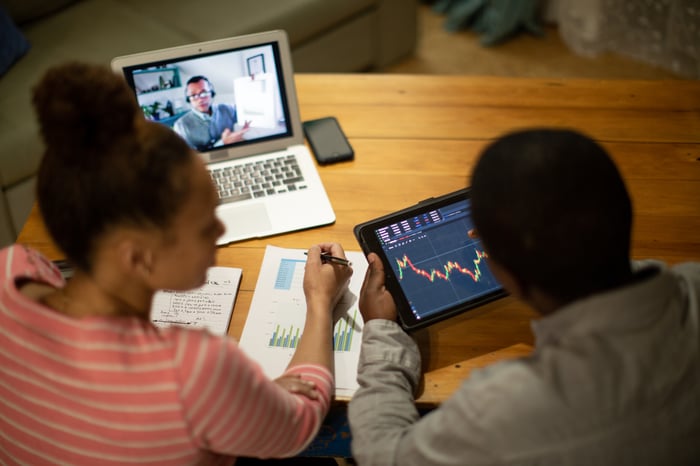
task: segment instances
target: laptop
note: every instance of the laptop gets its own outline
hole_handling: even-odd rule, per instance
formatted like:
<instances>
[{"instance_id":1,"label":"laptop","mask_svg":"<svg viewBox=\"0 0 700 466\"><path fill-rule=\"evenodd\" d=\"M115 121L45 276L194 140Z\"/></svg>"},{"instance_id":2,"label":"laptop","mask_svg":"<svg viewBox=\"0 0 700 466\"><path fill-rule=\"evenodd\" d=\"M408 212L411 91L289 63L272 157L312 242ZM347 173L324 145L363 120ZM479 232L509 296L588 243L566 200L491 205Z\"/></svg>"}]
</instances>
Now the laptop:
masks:
<instances>
[{"instance_id":1,"label":"laptop","mask_svg":"<svg viewBox=\"0 0 700 466\"><path fill-rule=\"evenodd\" d=\"M226 227L226 232L218 241L219 245L246 239L262 237L329 224L335 222L335 215L311 154L305 145L295 87L292 61L286 32L277 30L116 57L110 62L114 71L123 74L144 113L144 117L170 127L193 147L206 163L219 192L220 202L217 213Z\"/></svg>"}]
</instances>

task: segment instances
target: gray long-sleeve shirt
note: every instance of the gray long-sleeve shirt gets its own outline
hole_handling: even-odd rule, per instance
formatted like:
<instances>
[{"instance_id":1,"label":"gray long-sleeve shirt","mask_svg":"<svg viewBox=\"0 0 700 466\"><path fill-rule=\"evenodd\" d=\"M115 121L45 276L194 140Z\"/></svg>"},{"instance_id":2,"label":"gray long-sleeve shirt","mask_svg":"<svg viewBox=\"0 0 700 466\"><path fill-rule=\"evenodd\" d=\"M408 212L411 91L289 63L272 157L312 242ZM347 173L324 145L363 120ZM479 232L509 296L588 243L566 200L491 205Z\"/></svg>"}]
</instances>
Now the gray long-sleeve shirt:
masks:
<instances>
[{"instance_id":1,"label":"gray long-sleeve shirt","mask_svg":"<svg viewBox=\"0 0 700 466\"><path fill-rule=\"evenodd\" d=\"M442 406L420 419L412 396L420 377L420 356L416 343L393 322L376 319L365 324L358 373L360 387L349 404L349 419L353 437L352 452L360 466L375 465L427 466L436 465L603 465L700 464L700 332L699 328L700 264L685 264L669 269L657 264L658 273L629 286L579 301L533 323L536 339L535 352L527 358L499 363L473 373Z\"/></svg>"},{"instance_id":2,"label":"gray long-sleeve shirt","mask_svg":"<svg viewBox=\"0 0 700 466\"><path fill-rule=\"evenodd\" d=\"M191 147L199 151L204 151L209 150L221 142L221 135L225 129L234 130L237 122L237 112L234 106L226 104L216 104L211 106L212 110L211 115L192 110L184 115L175 122L173 128Z\"/></svg>"}]
</instances>

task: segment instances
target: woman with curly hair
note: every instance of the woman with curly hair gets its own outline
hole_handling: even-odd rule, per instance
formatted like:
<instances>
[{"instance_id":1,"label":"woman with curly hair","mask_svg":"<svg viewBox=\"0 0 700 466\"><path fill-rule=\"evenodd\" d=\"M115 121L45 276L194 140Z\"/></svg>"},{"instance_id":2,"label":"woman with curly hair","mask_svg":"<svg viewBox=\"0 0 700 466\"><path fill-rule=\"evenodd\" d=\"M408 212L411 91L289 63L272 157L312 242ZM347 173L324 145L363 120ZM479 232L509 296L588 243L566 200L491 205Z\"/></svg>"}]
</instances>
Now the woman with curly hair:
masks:
<instances>
[{"instance_id":1,"label":"woman with curly hair","mask_svg":"<svg viewBox=\"0 0 700 466\"><path fill-rule=\"evenodd\" d=\"M314 437L328 409L333 390L332 308L347 285L352 269L321 262L321 251L344 257L342 246L330 242L310 247L304 278L307 314L303 337L285 375L274 381L267 379L258 365L246 356L231 338L215 336L203 330L155 327L149 320L151 301L158 289L187 290L204 284L207 269L215 263L216 241L225 229L215 214L218 198L205 165L181 138L166 127L145 120L125 82L105 67L72 62L50 69L34 88L33 100L46 149L39 172L37 190L39 208L50 235L76 269L67 284L52 263L26 247L17 244L1 251L0 337L0 462L4 464L231 464L238 457L290 457L304 448Z\"/></svg>"}]
</instances>

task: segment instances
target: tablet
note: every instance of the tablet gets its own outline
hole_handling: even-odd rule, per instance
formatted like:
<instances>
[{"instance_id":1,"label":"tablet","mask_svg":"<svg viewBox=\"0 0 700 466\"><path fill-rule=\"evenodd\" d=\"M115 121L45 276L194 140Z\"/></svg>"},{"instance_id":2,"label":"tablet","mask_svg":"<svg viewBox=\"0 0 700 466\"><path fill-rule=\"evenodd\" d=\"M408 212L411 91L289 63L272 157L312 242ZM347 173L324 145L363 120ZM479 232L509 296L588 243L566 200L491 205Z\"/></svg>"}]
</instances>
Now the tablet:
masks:
<instances>
[{"instance_id":1,"label":"tablet","mask_svg":"<svg viewBox=\"0 0 700 466\"><path fill-rule=\"evenodd\" d=\"M365 255L371 252L378 254L384 264L386 275L386 286L396 303L400 325L407 330L418 329L474 308L506 295L505 291L489 269L485 260L487 256L480 241L469 236L472 225L469 192L468 188L435 198L431 198L411 207L355 226L354 233Z\"/></svg>"}]
</instances>

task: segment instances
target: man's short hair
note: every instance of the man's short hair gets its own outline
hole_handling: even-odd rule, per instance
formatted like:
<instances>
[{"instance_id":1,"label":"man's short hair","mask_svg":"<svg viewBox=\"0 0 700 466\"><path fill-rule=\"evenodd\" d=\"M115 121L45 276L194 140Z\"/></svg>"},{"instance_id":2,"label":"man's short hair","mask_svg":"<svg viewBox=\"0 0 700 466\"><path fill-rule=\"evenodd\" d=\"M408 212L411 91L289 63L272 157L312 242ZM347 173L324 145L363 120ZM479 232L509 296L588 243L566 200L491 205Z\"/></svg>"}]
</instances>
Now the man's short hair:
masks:
<instances>
[{"instance_id":1,"label":"man's short hair","mask_svg":"<svg viewBox=\"0 0 700 466\"><path fill-rule=\"evenodd\" d=\"M208 78L202 75L195 75L188 79L186 83L186 86L190 84L202 81L204 81L208 84L210 88L212 87L211 83Z\"/></svg>"},{"instance_id":2,"label":"man's short hair","mask_svg":"<svg viewBox=\"0 0 700 466\"><path fill-rule=\"evenodd\" d=\"M590 138L578 132L565 129L534 129L510 133L500 138L485 149L473 171L472 184L473 219L490 257L510 272L525 287L536 287L560 299L569 301L616 286L625 272L629 270L629 256L632 215L631 201L617 167L602 147Z\"/></svg>"}]
</instances>

